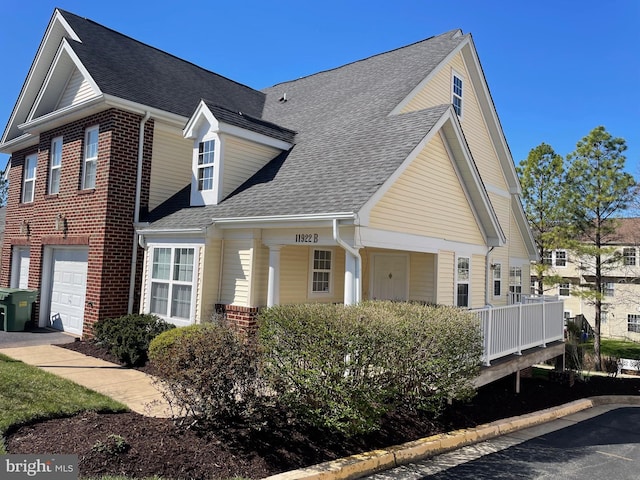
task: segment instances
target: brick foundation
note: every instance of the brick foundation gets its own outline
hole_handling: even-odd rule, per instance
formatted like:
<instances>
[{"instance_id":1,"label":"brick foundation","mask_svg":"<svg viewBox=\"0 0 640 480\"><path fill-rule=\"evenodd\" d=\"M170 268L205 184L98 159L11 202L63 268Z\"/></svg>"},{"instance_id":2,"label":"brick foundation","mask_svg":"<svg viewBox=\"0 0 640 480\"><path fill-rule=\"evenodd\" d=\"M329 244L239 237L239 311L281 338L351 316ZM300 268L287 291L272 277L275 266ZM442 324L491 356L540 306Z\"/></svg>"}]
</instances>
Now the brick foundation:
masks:
<instances>
[{"instance_id":1,"label":"brick foundation","mask_svg":"<svg viewBox=\"0 0 640 480\"><path fill-rule=\"evenodd\" d=\"M242 332L249 334L254 333L257 328L257 318L260 308L258 307L246 307L233 305L215 304L215 313L222 314L227 321L238 328Z\"/></svg>"}]
</instances>

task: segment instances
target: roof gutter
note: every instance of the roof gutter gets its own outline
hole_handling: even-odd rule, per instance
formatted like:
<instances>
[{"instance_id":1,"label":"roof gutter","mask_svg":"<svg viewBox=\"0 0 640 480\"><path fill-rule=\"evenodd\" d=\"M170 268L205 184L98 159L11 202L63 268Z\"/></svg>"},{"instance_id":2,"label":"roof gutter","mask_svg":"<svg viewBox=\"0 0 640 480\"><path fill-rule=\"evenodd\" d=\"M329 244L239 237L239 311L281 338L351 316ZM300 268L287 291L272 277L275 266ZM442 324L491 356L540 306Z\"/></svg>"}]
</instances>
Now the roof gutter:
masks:
<instances>
[{"instance_id":1,"label":"roof gutter","mask_svg":"<svg viewBox=\"0 0 640 480\"><path fill-rule=\"evenodd\" d=\"M133 223L134 227L132 254L130 277L129 297L128 302L128 314L133 313L133 307L135 291L135 283L137 267L137 257L139 240L138 233L135 229L135 225L139 223L141 197L142 177L144 154L144 136L145 126L152 114L147 111L140 122L139 130L136 187L134 206L134 219Z\"/></svg>"}]
</instances>

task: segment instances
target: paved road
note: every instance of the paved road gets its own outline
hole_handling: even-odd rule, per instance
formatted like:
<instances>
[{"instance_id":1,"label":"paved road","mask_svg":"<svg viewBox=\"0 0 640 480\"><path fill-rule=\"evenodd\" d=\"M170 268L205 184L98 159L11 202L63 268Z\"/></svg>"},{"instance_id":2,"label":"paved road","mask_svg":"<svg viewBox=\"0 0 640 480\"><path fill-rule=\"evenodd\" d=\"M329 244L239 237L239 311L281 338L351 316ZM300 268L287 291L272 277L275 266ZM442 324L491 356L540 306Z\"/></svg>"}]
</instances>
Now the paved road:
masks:
<instances>
[{"instance_id":1,"label":"paved road","mask_svg":"<svg viewBox=\"0 0 640 480\"><path fill-rule=\"evenodd\" d=\"M367 477L372 480L444 479L469 480L535 479L620 480L640 478L640 407L610 405L594 408L542 425L467 447L420 462Z\"/></svg>"},{"instance_id":2,"label":"paved road","mask_svg":"<svg viewBox=\"0 0 640 480\"><path fill-rule=\"evenodd\" d=\"M69 343L75 341L75 337L66 333L51 329L39 328L31 331L21 332L12 332L0 331L0 349L5 348L10 348L31 346Z\"/></svg>"}]
</instances>

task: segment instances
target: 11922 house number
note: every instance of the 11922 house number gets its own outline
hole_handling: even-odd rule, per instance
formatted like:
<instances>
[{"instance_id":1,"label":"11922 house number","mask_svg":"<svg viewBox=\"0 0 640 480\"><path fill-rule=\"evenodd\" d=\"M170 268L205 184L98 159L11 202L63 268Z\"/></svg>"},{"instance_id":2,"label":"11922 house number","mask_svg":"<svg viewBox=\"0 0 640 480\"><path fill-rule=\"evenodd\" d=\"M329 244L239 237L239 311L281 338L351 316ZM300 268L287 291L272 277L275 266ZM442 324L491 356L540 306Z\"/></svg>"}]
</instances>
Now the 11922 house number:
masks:
<instances>
[{"instance_id":1,"label":"11922 house number","mask_svg":"<svg viewBox=\"0 0 640 480\"><path fill-rule=\"evenodd\" d=\"M295 235L295 243L318 243L319 239L319 234L315 233L301 233Z\"/></svg>"}]
</instances>

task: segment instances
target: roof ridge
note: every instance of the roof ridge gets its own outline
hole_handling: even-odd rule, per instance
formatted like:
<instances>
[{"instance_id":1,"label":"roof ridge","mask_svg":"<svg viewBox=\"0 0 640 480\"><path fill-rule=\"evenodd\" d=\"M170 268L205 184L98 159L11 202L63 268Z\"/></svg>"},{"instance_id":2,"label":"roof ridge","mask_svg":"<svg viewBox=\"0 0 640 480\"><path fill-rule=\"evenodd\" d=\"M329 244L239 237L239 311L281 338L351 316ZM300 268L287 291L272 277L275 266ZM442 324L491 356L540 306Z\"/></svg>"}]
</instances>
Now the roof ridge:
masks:
<instances>
[{"instance_id":1,"label":"roof ridge","mask_svg":"<svg viewBox=\"0 0 640 480\"><path fill-rule=\"evenodd\" d=\"M141 41L128 35L101 24L93 20L63 9L57 8L64 18L65 15L70 15L118 35L145 47L156 51L162 54L189 65L209 74L211 74L235 84L239 86L255 92L263 93L259 90L215 72L207 69L197 64L149 44Z\"/></svg>"},{"instance_id":2,"label":"roof ridge","mask_svg":"<svg viewBox=\"0 0 640 480\"><path fill-rule=\"evenodd\" d=\"M428 42L437 38L448 36L452 39L459 38L469 35L470 34L463 34L461 29L452 29L452 30L420 40L388 50L381 52L359 59L331 68L330 68L289 80L280 82L265 88L262 91L301 80L337 70L381 56L405 49L421 43Z\"/></svg>"}]
</instances>

